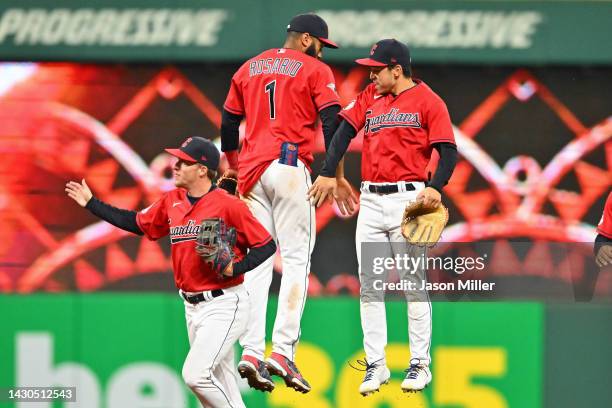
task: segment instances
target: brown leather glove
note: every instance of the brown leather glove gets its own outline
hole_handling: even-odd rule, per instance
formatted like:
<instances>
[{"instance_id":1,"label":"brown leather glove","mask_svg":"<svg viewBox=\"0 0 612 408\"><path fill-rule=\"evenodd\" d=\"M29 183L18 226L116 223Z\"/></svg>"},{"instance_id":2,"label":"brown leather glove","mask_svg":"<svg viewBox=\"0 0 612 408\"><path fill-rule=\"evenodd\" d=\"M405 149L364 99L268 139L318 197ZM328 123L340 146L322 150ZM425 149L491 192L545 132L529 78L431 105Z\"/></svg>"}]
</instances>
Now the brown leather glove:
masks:
<instances>
[{"instance_id":1,"label":"brown leather glove","mask_svg":"<svg viewBox=\"0 0 612 408\"><path fill-rule=\"evenodd\" d=\"M421 201L416 201L406 206L401 223L402 234L408 242L415 245L433 247L439 240L442 232L448 221L448 211L446 207L441 204L436 208L425 207Z\"/></svg>"}]
</instances>

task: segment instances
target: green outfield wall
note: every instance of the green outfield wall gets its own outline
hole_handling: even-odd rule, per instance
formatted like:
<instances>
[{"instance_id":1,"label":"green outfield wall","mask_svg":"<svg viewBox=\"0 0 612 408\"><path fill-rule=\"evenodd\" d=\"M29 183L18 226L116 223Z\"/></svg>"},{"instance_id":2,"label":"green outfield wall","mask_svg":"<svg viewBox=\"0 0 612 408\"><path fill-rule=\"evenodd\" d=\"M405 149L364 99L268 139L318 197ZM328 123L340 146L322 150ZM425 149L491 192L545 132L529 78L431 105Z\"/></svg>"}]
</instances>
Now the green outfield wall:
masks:
<instances>
[{"instance_id":1,"label":"green outfield wall","mask_svg":"<svg viewBox=\"0 0 612 408\"><path fill-rule=\"evenodd\" d=\"M389 326L388 364L393 373L391 384L371 398L364 399L356 391L363 374L350 367L347 362L363 358L358 300L351 298L322 298L309 300L303 320L303 335L296 362L313 386L313 391L305 396L279 385L272 394L265 395L244 388L244 399L248 407L354 408L359 407L539 407L542 403L544 310L539 304L499 304L489 303L435 304L432 351L434 383L424 394L401 394L399 386L409 359L406 310L402 303L388 303ZM89 295L0 296L3 323L0 339L0 386L64 385L77 387L77 404L65 406L98 407L196 407L196 403L182 382L180 371L188 348L182 304L179 298L171 295L124 295L97 294ZM273 322L274 302L268 314L268 323Z\"/></svg>"},{"instance_id":2,"label":"green outfield wall","mask_svg":"<svg viewBox=\"0 0 612 408\"><path fill-rule=\"evenodd\" d=\"M308 395L299 394L279 383L272 395L259 393L242 384L245 403L249 407L349 408L374 407L466 408L605 407L612 397L606 378L612 355L609 346L612 336L609 306L584 304L562 305L544 305L536 303L437 303L433 305L432 385L422 394L402 394L398 388L409 359L406 310L401 301L387 304L389 335L387 352L392 382L373 397L363 398L356 391L363 375L347 364L363 357L358 301L353 298L312 298L307 304L303 320L303 335L297 357L297 363L314 388ZM178 408L199 406L181 380L182 363L188 349L182 302L178 297L165 294L135 294L1 296L0 303L3 324L0 333L0 387L50 385L77 386L77 403L46 405L52 407L83 407ZM273 321L276 304L272 299L268 313L268 332ZM29 407L4 401L0 407Z\"/></svg>"}]
</instances>

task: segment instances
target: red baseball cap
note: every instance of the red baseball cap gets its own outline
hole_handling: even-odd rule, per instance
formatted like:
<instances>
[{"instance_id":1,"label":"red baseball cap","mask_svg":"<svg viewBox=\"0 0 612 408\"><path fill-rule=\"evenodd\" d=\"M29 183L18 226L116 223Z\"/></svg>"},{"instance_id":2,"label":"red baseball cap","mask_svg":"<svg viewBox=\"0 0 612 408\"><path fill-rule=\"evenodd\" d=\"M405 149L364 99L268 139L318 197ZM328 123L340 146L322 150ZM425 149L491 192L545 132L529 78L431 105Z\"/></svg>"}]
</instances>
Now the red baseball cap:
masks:
<instances>
[{"instance_id":1,"label":"red baseball cap","mask_svg":"<svg viewBox=\"0 0 612 408\"><path fill-rule=\"evenodd\" d=\"M216 146L210 141L202 137L195 136L187 138L179 148L169 148L165 149L166 152L176 157L185 161L202 164L206 166L211 170L216 171L219 165L220 158L220 154Z\"/></svg>"},{"instance_id":2,"label":"red baseball cap","mask_svg":"<svg viewBox=\"0 0 612 408\"><path fill-rule=\"evenodd\" d=\"M327 24L321 17L313 13L307 13L294 16L289 23L287 27L287 32L294 31L292 32L307 33L317 38L327 47L336 49L339 48L336 43L328 39L329 33Z\"/></svg>"},{"instance_id":3,"label":"red baseball cap","mask_svg":"<svg viewBox=\"0 0 612 408\"><path fill-rule=\"evenodd\" d=\"M411 61L410 52L406 45L394 39L384 39L373 45L370 51L370 57L355 60L356 63L360 65L372 67L383 67L393 65L401 65L406 73L410 65Z\"/></svg>"}]
</instances>

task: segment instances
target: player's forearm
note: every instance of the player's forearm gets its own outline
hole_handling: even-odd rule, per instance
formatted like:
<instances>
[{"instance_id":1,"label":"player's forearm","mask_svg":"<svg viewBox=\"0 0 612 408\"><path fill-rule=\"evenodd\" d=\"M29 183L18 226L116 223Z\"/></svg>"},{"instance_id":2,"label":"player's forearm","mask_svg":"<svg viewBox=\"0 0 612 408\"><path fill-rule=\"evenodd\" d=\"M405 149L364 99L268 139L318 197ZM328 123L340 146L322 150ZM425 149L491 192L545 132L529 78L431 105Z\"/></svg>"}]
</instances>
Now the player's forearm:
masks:
<instances>
[{"instance_id":1,"label":"player's forearm","mask_svg":"<svg viewBox=\"0 0 612 408\"><path fill-rule=\"evenodd\" d=\"M320 174L325 177L336 177L336 171L340 162L347 150L351 140L352 140L358 132L346 121L342 121L335 133L326 154L325 160Z\"/></svg>"},{"instance_id":2,"label":"player's forearm","mask_svg":"<svg viewBox=\"0 0 612 408\"><path fill-rule=\"evenodd\" d=\"M438 143L433 146L439 153L440 157L436 171L432 179L428 184L428 186L433 188L440 192L441 192L443 188L448 182L455 168L457 162L458 154L455 144L449 143Z\"/></svg>"},{"instance_id":3,"label":"player's forearm","mask_svg":"<svg viewBox=\"0 0 612 408\"><path fill-rule=\"evenodd\" d=\"M603 245L612 245L612 239L609 238L601 234L598 234L594 242L594 253L596 257L600 249Z\"/></svg>"},{"instance_id":4,"label":"player's forearm","mask_svg":"<svg viewBox=\"0 0 612 408\"><path fill-rule=\"evenodd\" d=\"M320 116L322 124L322 132L323 132L326 151L328 150L332 140L333 136L337 129L341 119L338 115L340 111L340 105L333 105L328 107L327 107L320 111Z\"/></svg>"},{"instance_id":5,"label":"player's forearm","mask_svg":"<svg viewBox=\"0 0 612 408\"><path fill-rule=\"evenodd\" d=\"M237 150L239 147L239 127L243 117L242 115L237 115L223 109L222 115L221 132L221 151L226 152Z\"/></svg>"},{"instance_id":6,"label":"player's forearm","mask_svg":"<svg viewBox=\"0 0 612 408\"><path fill-rule=\"evenodd\" d=\"M119 209L101 201L94 197L92 197L84 208L88 209L94 215L111 224L119 228L132 233L140 235L144 234L138 226L136 219L137 212L123 209Z\"/></svg>"},{"instance_id":7,"label":"player's forearm","mask_svg":"<svg viewBox=\"0 0 612 408\"><path fill-rule=\"evenodd\" d=\"M272 238L268 243L262 246L250 249L246 256L239 262L233 265L233 272L234 276L240 275L254 269L268 259L269 257L274 255L276 251L276 244Z\"/></svg>"}]
</instances>

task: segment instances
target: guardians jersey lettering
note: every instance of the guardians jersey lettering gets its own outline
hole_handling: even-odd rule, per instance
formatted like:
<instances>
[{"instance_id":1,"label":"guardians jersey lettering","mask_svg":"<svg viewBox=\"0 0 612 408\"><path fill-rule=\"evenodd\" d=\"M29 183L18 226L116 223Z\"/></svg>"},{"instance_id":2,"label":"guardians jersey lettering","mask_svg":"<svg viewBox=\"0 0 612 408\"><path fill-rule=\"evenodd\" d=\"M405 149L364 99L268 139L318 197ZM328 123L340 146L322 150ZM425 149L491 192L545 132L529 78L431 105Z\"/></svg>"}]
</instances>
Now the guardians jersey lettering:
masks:
<instances>
[{"instance_id":1,"label":"guardians jersey lettering","mask_svg":"<svg viewBox=\"0 0 612 408\"><path fill-rule=\"evenodd\" d=\"M196 239L199 233L201 227L200 224L196 225L195 220L190 219L186 225L181 225L172 227L169 229L169 233L171 240L171 244L192 240Z\"/></svg>"},{"instance_id":2,"label":"guardians jersey lettering","mask_svg":"<svg viewBox=\"0 0 612 408\"><path fill-rule=\"evenodd\" d=\"M302 62L288 58L268 58L264 59L260 59L254 60L249 63L249 76L252 77L263 74L276 74L287 75L291 77L295 77L303 65Z\"/></svg>"},{"instance_id":3,"label":"guardians jersey lettering","mask_svg":"<svg viewBox=\"0 0 612 408\"><path fill-rule=\"evenodd\" d=\"M377 95L374 83L370 85L339 114L357 130L364 130L362 165L362 180L380 183L403 181L427 181L426 169L430 159L433 143L455 143L451 121L445 104L441 98L436 94L422 81L414 78L415 86L404 91L398 95L387 94Z\"/></svg>"},{"instance_id":4,"label":"guardians jersey lettering","mask_svg":"<svg viewBox=\"0 0 612 408\"><path fill-rule=\"evenodd\" d=\"M400 113L398 108L393 108L390 112L374 116L369 116L372 114L372 110L366 111L366 119L364 129L364 133L375 133L382 129L386 128L403 127L420 128L421 126L418 113Z\"/></svg>"},{"instance_id":5,"label":"guardians jersey lettering","mask_svg":"<svg viewBox=\"0 0 612 408\"><path fill-rule=\"evenodd\" d=\"M139 227L148 239L154 240L170 235L171 241L171 255L176 286L184 291L195 292L231 287L241 283L244 279L243 275L231 278L220 277L211 269L209 264L203 261L195 250L197 237L202 220L212 218L222 218L227 225L236 229L237 239L233 249L235 254L234 262L240 261L250 248L259 247L268 243L271 239L270 235L254 217L245 203L236 197L230 195L224 190L217 188L207 193L193 205L189 201L184 189L177 189L169 191L148 208L137 213L136 220Z\"/></svg>"}]
</instances>

